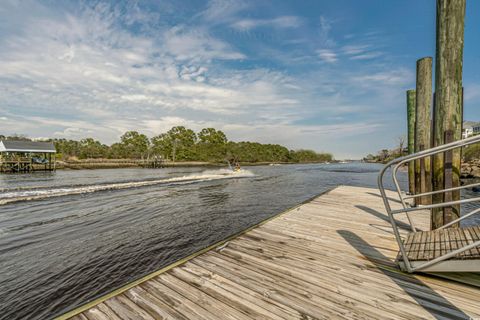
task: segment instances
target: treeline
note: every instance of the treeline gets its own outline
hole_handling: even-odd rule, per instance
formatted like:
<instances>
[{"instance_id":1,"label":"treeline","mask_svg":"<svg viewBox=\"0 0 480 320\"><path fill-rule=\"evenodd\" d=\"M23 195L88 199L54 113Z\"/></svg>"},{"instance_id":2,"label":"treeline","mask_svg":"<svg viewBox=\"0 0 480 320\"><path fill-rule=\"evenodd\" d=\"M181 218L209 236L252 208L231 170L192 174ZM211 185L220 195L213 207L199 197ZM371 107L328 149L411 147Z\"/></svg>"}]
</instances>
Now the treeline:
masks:
<instances>
[{"instance_id":1,"label":"treeline","mask_svg":"<svg viewBox=\"0 0 480 320\"><path fill-rule=\"evenodd\" d=\"M369 162L373 162L386 163L392 160L405 155L408 153L406 151L400 152L399 149L383 149L373 156L373 154L369 154L363 158L363 161Z\"/></svg>"},{"instance_id":2,"label":"treeline","mask_svg":"<svg viewBox=\"0 0 480 320\"><path fill-rule=\"evenodd\" d=\"M175 161L191 161L224 162L229 159L241 162L323 162L332 160L333 156L328 153L317 153L311 150L290 150L283 146L276 144L264 144L253 142L230 142L222 131L211 128L206 128L197 133L190 129L180 126L175 126L167 132L150 138L136 131L129 131L122 135L119 141L109 146L91 138L86 138L79 141L66 139L53 139L59 157L65 160L73 158L82 159L143 159L160 158ZM28 140L25 136L14 136L3 139Z\"/></svg>"},{"instance_id":3,"label":"treeline","mask_svg":"<svg viewBox=\"0 0 480 320\"><path fill-rule=\"evenodd\" d=\"M370 154L363 158L364 161L369 162L373 162L386 163L390 161L399 157L404 156L408 154L408 150L404 149L397 148L395 149L384 149L378 152L376 155ZM480 159L480 145L474 144L462 148L461 155L462 161L467 162L471 162L471 161Z\"/></svg>"},{"instance_id":4,"label":"treeline","mask_svg":"<svg viewBox=\"0 0 480 320\"><path fill-rule=\"evenodd\" d=\"M408 150L405 146L405 136L398 136L397 139L398 146L393 149L384 149L380 150L377 154L369 154L362 160L368 162L373 162L386 163L392 160L397 158L408 154Z\"/></svg>"}]
</instances>

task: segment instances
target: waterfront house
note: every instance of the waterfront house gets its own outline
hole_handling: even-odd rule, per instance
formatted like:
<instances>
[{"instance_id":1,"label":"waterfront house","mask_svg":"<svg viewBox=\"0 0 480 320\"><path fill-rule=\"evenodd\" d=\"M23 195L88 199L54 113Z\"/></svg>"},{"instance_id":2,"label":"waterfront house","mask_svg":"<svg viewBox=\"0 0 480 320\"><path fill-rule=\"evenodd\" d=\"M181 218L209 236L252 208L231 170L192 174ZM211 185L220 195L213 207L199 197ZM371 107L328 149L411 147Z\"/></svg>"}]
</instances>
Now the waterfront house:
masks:
<instances>
[{"instance_id":1,"label":"waterfront house","mask_svg":"<svg viewBox=\"0 0 480 320\"><path fill-rule=\"evenodd\" d=\"M24 172L39 171L51 171L55 170L55 158L56 150L53 142L35 141L11 140L0 140L0 172Z\"/></svg>"},{"instance_id":2,"label":"waterfront house","mask_svg":"<svg viewBox=\"0 0 480 320\"><path fill-rule=\"evenodd\" d=\"M466 121L465 120L463 124L462 137L464 139L474 135L480 134L480 122Z\"/></svg>"}]
</instances>

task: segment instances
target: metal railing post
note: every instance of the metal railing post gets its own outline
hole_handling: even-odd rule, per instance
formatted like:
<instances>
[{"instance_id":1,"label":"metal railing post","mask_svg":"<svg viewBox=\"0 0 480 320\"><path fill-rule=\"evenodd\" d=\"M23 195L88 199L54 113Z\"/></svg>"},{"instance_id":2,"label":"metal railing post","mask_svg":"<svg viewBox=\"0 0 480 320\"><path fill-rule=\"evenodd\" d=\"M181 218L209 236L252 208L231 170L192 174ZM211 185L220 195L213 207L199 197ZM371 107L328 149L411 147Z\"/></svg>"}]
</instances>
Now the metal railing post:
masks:
<instances>
[{"instance_id":1,"label":"metal railing post","mask_svg":"<svg viewBox=\"0 0 480 320\"><path fill-rule=\"evenodd\" d=\"M446 207L453 205L480 201L480 197L471 198L432 204L418 207L412 207L408 208L405 199L414 199L422 196L448 192L476 186L480 186L480 183L474 183L467 185L438 190L411 195L404 197L397 178L398 169L404 164L409 162L469 145L480 142L480 135L457 141L456 141L412 154L395 159L387 163L380 172L377 181L382 198L394 232L395 237L400 249L407 271L410 272L423 269L453 257L462 252L466 251L475 247L480 246L480 240L431 260L414 268L408 258L398 227L394 214L405 213L409 222L413 232L417 232L410 214L411 212L416 211L435 208ZM392 210L390 203L385 190L383 178L388 168L392 168L392 178L403 209ZM439 228L444 229L471 216L480 212L480 207L464 215Z\"/></svg>"}]
</instances>

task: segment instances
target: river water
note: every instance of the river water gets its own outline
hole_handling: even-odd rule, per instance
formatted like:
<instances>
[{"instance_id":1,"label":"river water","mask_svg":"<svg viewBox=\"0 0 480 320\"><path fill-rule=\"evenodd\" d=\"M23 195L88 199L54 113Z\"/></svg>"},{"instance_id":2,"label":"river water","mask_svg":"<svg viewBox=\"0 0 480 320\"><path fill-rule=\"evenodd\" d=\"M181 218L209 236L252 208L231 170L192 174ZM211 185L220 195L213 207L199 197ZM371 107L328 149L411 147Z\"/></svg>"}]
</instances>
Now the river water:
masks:
<instances>
[{"instance_id":1,"label":"river water","mask_svg":"<svg viewBox=\"0 0 480 320\"><path fill-rule=\"evenodd\" d=\"M236 175L224 169L193 168L84 170L0 176L0 319L41 319L50 318L162 267L246 228L335 186L346 185L376 187L376 177L381 167L375 164L350 163L346 164L321 164L248 167ZM400 173L401 184L405 184L405 173Z\"/></svg>"}]
</instances>

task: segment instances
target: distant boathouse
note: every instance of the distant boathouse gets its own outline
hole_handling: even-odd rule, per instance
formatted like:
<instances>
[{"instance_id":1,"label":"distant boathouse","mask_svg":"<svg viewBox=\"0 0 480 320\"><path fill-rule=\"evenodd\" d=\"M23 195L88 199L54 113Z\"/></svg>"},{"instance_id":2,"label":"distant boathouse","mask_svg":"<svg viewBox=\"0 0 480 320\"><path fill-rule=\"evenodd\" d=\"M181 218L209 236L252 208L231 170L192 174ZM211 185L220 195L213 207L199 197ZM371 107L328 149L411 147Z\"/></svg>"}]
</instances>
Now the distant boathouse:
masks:
<instances>
[{"instance_id":1,"label":"distant boathouse","mask_svg":"<svg viewBox=\"0 0 480 320\"><path fill-rule=\"evenodd\" d=\"M13 173L39 171L51 171L55 170L55 158L56 150L53 142L28 141L18 140L0 140L0 173Z\"/></svg>"}]
</instances>

